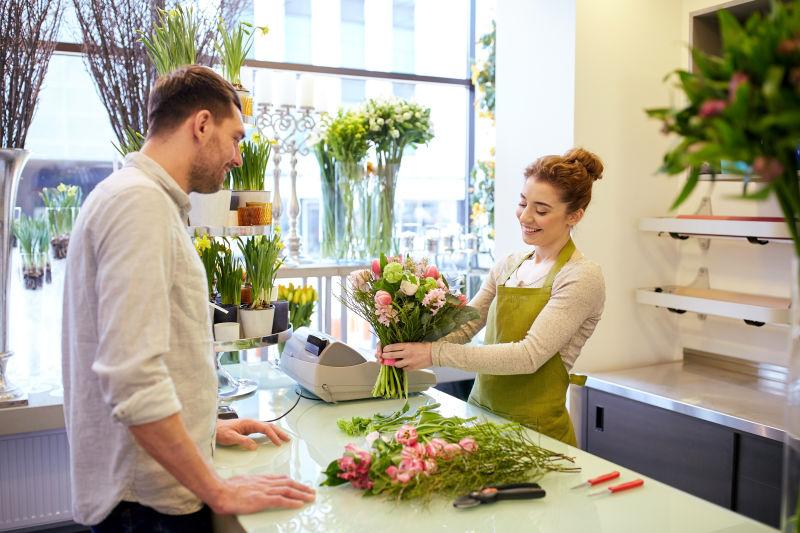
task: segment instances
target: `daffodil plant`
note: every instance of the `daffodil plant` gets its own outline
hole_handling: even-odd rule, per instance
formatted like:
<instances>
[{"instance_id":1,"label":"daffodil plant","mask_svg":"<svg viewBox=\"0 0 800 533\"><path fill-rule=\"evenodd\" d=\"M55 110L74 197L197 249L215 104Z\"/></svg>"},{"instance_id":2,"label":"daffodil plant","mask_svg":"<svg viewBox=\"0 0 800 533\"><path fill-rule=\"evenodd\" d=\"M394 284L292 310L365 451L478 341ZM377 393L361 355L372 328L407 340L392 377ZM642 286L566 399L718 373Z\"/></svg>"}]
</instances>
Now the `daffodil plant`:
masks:
<instances>
[{"instance_id":1,"label":"daffodil plant","mask_svg":"<svg viewBox=\"0 0 800 533\"><path fill-rule=\"evenodd\" d=\"M256 310L269 308L271 304L270 297L278 270L282 264L281 252L284 246L281 237L280 231L277 226L274 233L270 236L262 235L251 237L246 240L237 237L237 243L244 260L247 280L251 287L251 301L250 309Z\"/></svg>"}]
</instances>

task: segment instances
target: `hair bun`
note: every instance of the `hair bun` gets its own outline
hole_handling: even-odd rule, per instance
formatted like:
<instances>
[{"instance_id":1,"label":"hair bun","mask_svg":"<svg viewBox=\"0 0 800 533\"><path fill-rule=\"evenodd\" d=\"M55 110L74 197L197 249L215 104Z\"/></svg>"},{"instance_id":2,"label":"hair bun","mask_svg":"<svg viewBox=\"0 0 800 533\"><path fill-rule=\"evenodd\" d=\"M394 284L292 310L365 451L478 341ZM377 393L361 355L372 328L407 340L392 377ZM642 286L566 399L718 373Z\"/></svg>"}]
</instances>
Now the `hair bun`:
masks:
<instances>
[{"instance_id":1,"label":"hair bun","mask_svg":"<svg viewBox=\"0 0 800 533\"><path fill-rule=\"evenodd\" d=\"M574 148L569 150L563 155L563 159L568 162L576 162L581 164L586 170L593 181L596 180L601 179L604 168L602 161L593 153L582 148Z\"/></svg>"}]
</instances>

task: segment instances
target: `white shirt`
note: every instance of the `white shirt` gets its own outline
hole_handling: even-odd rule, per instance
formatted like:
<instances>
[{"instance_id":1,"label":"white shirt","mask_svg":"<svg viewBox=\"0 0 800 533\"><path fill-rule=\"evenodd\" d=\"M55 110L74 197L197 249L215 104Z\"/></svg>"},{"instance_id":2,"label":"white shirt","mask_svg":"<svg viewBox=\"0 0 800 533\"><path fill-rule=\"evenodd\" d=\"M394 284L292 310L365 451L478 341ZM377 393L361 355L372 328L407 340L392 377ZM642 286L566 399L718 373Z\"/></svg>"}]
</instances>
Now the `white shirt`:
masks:
<instances>
[{"instance_id":1,"label":"white shirt","mask_svg":"<svg viewBox=\"0 0 800 533\"><path fill-rule=\"evenodd\" d=\"M73 520L91 526L102 521L121 500L135 501L167 514L185 514L200 510L202 503L168 473L136 443L127 427L157 421L179 412L190 435L204 458L211 459L215 434L217 385L204 269L183 223L190 206L189 198L159 164L140 153L127 155L124 166L99 184L86 199L72 234L67 260L63 307L62 355L65 417L70 450Z\"/></svg>"}]
</instances>

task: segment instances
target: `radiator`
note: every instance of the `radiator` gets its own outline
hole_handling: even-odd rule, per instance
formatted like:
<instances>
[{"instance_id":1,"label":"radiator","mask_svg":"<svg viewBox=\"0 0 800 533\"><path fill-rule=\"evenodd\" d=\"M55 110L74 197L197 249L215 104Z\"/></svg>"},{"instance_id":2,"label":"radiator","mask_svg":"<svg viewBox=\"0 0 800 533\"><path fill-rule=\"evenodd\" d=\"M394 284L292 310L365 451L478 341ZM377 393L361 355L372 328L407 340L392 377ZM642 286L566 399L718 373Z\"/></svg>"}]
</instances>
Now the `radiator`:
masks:
<instances>
[{"instance_id":1,"label":"radiator","mask_svg":"<svg viewBox=\"0 0 800 533\"><path fill-rule=\"evenodd\" d=\"M38 525L62 522L71 520L70 505L70 487L68 445L66 433L63 429L45 432L12 435L0 437L0 531Z\"/></svg>"}]
</instances>

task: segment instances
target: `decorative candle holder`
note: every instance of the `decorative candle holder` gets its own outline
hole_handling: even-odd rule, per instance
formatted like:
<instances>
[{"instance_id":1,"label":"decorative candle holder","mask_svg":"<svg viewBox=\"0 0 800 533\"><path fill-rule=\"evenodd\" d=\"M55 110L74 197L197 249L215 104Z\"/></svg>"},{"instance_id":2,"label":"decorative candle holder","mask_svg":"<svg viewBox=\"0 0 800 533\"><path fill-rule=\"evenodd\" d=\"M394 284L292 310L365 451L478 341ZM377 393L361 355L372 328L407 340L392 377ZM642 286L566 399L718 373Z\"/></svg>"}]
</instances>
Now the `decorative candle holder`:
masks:
<instances>
[{"instance_id":1,"label":"decorative candle holder","mask_svg":"<svg viewBox=\"0 0 800 533\"><path fill-rule=\"evenodd\" d=\"M300 208L297 196L297 169L298 155L305 156L309 154L308 140L317 123L313 107L297 107L293 105L275 105L261 102L255 124L261 134L278 141L273 151L274 171L273 170L274 185L273 204L272 211L274 223L279 225L282 209L279 184L280 180L282 155L288 155L290 160L291 195L289 205L290 230L286 240L289 260L299 264L302 260L300 237L297 231L297 220L300 213Z\"/></svg>"}]
</instances>

